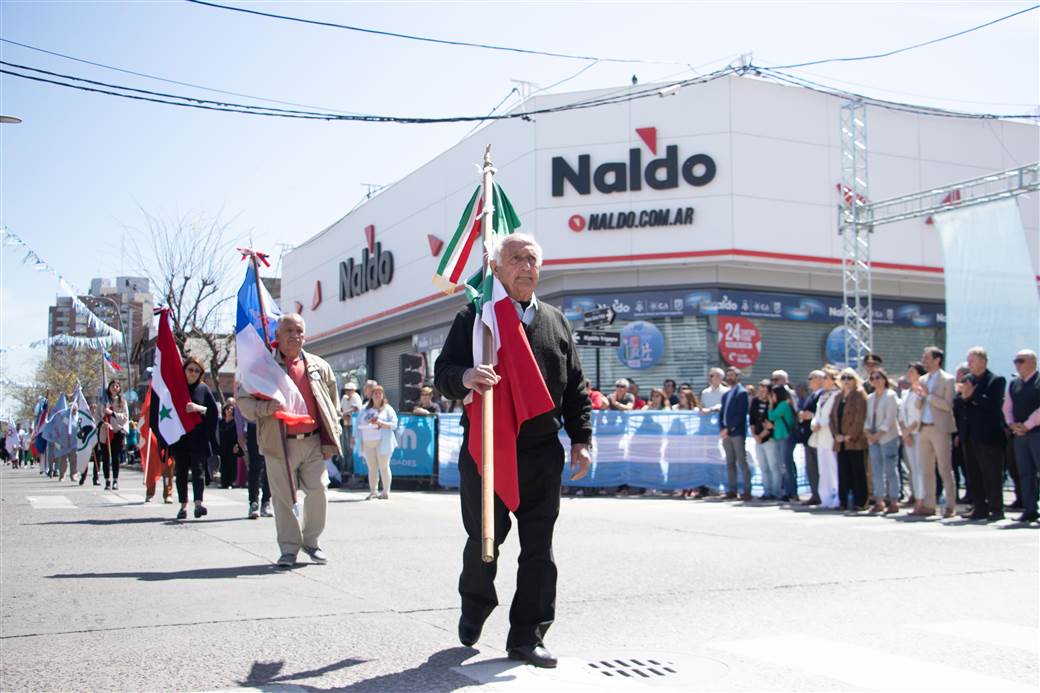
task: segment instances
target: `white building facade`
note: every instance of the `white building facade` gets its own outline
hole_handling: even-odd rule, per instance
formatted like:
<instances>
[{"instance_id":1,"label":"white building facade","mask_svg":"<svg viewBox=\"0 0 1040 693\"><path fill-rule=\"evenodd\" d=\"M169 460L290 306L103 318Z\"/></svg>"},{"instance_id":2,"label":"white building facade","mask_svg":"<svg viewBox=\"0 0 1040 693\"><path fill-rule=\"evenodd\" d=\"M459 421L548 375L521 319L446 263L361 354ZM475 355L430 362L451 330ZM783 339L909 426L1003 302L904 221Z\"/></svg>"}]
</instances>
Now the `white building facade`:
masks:
<instances>
[{"instance_id":1,"label":"white building facade","mask_svg":"<svg viewBox=\"0 0 1040 693\"><path fill-rule=\"evenodd\" d=\"M612 306L618 317L606 330L620 334L620 348L580 348L585 371L595 384L625 375L647 390L669 378L703 387L709 366L736 363L756 379L785 367L798 382L810 369L838 359L841 317L841 240L836 231L839 204L839 98L744 77L727 77L664 97L493 123L423 166L284 256L282 310L301 309L307 322L308 348L330 360L337 373L374 378L385 384L392 403L399 401L402 354L424 354L429 370L463 297L439 294L429 280L479 178L475 166L490 142L498 181L508 193L527 230L538 238L546 253L538 297L563 309L581 330L584 310ZM868 107L867 119L870 198L877 201L1036 162L1040 145L1036 125L924 116ZM919 358L923 346L944 341L943 259L937 231L922 218L880 227L872 237L875 349L892 371L902 372L908 360ZM1036 195L1018 197L1035 275L1040 275L1040 233ZM532 98L526 109L571 102L616 90ZM467 276L479 268L479 252L473 253Z\"/></svg>"}]
</instances>

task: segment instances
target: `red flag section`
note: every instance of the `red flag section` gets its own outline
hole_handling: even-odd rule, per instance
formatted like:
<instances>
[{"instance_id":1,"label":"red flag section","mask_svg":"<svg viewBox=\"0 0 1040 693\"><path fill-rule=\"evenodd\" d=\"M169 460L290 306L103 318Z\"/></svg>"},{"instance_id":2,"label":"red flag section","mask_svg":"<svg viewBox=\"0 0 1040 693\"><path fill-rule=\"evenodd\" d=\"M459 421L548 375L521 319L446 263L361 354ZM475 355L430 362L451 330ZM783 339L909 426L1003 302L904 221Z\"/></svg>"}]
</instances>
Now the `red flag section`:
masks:
<instances>
[{"instance_id":1,"label":"red flag section","mask_svg":"<svg viewBox=\"0 0 1040 693\"><path fill-rule=\"evenodd\" d=\"M494 304L494 313L498 324L500 343L495 369L500 377L499 383L493 388L494 408L494 484L496 493L510 511L516 511L520 501L519 493L516 442L519 429L524 422L554 409L554 404L535 360L521 322L511 301L507 298ZM470 423L469 452L477 464L478 471L482 470L481 440L482 410L482 395L474 390L471 402L466 408Z\"/></svg>"},{"instance_id":2,"label":"red flag section","mask_svg":"<svg viewBox=\"0 0 1040 693\"><path fill-rule=\"evenodd\" d=\"M163 472L163 462L160 458L158 440L152 432L150 426L151 388L147 389L142 405L138 431L139 432L138 447L140 451L146 486L153 487Z\"/></svg>"}]
</instances>

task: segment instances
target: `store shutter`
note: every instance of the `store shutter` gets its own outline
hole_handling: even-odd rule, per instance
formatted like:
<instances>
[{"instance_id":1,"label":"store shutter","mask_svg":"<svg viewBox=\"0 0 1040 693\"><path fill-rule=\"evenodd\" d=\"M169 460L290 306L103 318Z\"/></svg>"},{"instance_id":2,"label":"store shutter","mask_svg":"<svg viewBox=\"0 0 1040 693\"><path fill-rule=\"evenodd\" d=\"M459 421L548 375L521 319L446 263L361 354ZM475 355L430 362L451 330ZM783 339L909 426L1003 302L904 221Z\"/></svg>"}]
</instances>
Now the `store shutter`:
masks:
<instances>
[{"instance_id":1,"label":"store shutter","mask_svg":"<svg viewBox=\"0 0 1040 693\"><path fill-rule=\"evenodd\" d=\"M406 338L378 345L374 349L374 372L371 376L383 386L389 403L396 408L399 404L401 391L400 376L400 358L402 354L413 353L412 337Z\"/></svg>"},{"instance_id":2,"label":"store shutter","mask_svg":"<svg viewBox=\"0 0 1040 693\"><path fill-rule=\"evenodd\" d=\"M908 363L920 361L924 347L937 345L944 349L945 331L943 327L929 327L925 328L896 326L875 326L874 339L875 350L883 359L882 366L891 377L898 378L904 374ZM952 373L957 364L964 360L966 355L952 355L948 360L949 367L945 369Z\"/></svg>"},{"instance_id":3,"label":"store shutter","mask_svg":"<svg viewBox=\"0 0 1040 693\"><path fill-rule=\"evenodd\" d=\"M807 376L810 371L818 369L826 363L825 344L827 336L836 325L831 323L802 322L756 318L751 320L759 328L762 338L762 353L758 360L744 376L742 381L750 383L769 378L773 370L784 370L788 373L790 381L795 384L807 381Z\"/></svg>"}]
</instances>

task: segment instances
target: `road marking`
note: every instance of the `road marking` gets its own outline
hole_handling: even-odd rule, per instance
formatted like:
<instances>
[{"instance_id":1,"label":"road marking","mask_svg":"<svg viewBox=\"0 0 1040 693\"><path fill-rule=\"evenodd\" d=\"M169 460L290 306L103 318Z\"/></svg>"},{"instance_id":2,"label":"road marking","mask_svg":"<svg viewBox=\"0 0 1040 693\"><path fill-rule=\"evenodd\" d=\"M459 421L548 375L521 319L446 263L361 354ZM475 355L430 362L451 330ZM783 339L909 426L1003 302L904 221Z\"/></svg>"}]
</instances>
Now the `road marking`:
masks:
<instances>
[{"instance_id":1,"label":"road marking","mask_svg":"<svg viewBox=\"0 0 1040 693\"><path fill-rule=\"evenodd\" d=\"M872 691L888 691L890 687L877 672L899 672L901 690L939 690L949 693L956 691L972 692L983 691L1035 691L1034 687L1023 683L989 676L946 664L920 660L850 643L801 635L786 635L777 637L714 643L709 647L723 650L743 658L757 659L781 667L793 669Z\"/></svg>"},{"instance_id":2,"label":"road marking","mask_svg":"<svg viewBox=\"0 0 1040 693\"><path fill-rule=\"evenodd\" d=\"M993 645L1000 648L1014 648L1036 653L1040 650L1040 629L995 621L975 620L963 620L954 622L923 624L909 624L910 628Z\"/></svg>"},{"instance_id":3,"label":"road marking","mask_svg":"<svg viewBox=\"0 0 1040 693\"><path fill-rule=\"evenodd\" d=\"M32 497L27 496L26 499L34 509L76 509L76 507L65 495L44 495Z\"/></svg>"}]
</instances>

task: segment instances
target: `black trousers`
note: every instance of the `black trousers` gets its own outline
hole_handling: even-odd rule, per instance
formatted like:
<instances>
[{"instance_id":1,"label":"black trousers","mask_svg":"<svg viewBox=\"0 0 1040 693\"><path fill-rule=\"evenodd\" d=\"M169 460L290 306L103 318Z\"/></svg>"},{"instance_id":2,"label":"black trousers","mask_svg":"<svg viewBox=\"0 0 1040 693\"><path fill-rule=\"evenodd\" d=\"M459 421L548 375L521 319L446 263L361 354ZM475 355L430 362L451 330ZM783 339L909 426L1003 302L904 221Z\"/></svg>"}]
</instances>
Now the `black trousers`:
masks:
<instances>
[{"instance_id":1,"label":"black trousers","mask_svg":"<svg viewBox=\"0 0 1040 693\"><path fill-rule=\"evenodd\" d=\"M985 443L962 438L961 440L968 479L968 487L971 491L973 502L973 512L977 514L1003 514L1003 495L1002 490L1004 474L1005 446L999 443Z\"/></svg>"},{"instance_id":2,"label":"black trousers","mask_svg":"<svg viewBox=\"0 0 1040 693\"><path fill-rule=\"evenodd\" d=\"M188 475L190 469L192 480L193 500L201 503L203 499L203 493L205 485L205 468L208 461L207 456L193 454L187 450L173 452L175 464L175 479L179 501L182 505L187 503Z\"/></svg>"},{"instance_id":3,"label":"black trousers","mask_svg":"<svg viewBox=\"0 0 1040 693\"><path fill-rule=\"evenodd\" d=\"M553 531L560 507L561 476L564 462L563 448L557 438L539 448L518 451L518 465L520 504L515 512L520 546L515 592L510 611L510 628L507 639L507 648L539 644L554 621L557 573L552 550ZM463 566L459 581L463 618L474 624L482 624L498 604L494 583L500 546L511 528L510 512L496 495L495 500L495 561L487 564L482 561L481 534L481 479L474 461L467 451L468 435L463 440L459 461L461 507L463 523L468 536L463 553Z\"/></svg>"},{"instance_id":4,"label":"black trousers","mask_svg":"<svg viewBox=\"0 0 1040 693\"><path fill-rule=\"evenodd\" d=\"M107 482L111 479L118 480L119 476L119 472L125 438L124 434L120 433L112 436L111 446L107 443L100 443L98 448L102 464L104 477Z\"/></svg>"},{"instance_id":5,"label":"black trousers","mask_svg":"<svg viewBox=\"0 0 1040 693\"><path fill-rule=\"evenodd\" d=\"M266 474L266 464L265 457L259 453L257 438L257 432L256 425L252 423L247 423L246 430L246 436L248 459L248 499L250 503L256 503L262 497L262 503L271 503L271 493Z\"/></svg>"},{"instance_id":6,"label":"black trousers","mask_svg":"<svg viewBox=\"0 0 1040 693\"><path fill-rule=\"evenodd\" d=\"M867 487L865 461L865 450L842 450L837 453L838 477L838 491L839 503L842 508L846 508L849 491L853 493L853 503L856 508L861 508L867 503Z\"/></svg>"},{"instance_id":7,"label":"black trousers","mask_svg":"<svg viewBox=\"0 0 1040 693\"><path fill-rule=\"evenodd\" d=\"M225 489L233 487L237 474L237 456L233 454L230 450L223 450L220 455L220 487Z\"/></svg>"}]
</instances>

